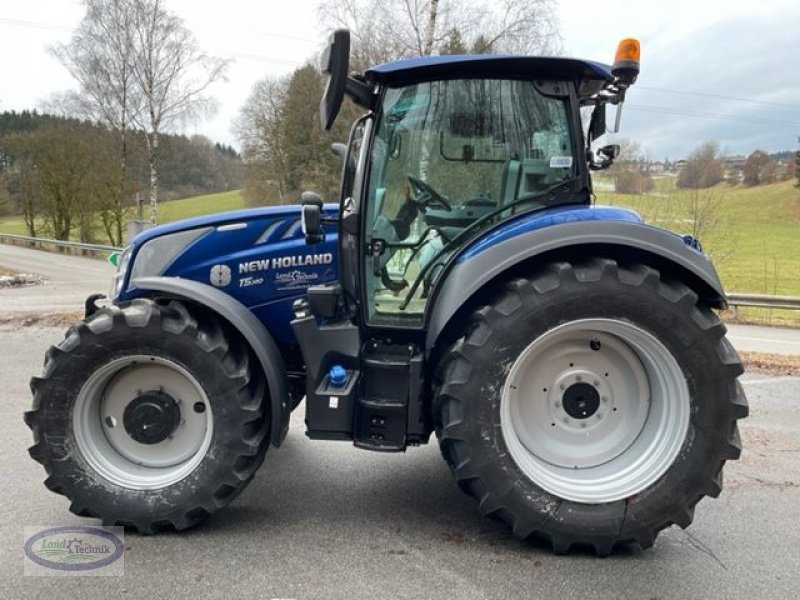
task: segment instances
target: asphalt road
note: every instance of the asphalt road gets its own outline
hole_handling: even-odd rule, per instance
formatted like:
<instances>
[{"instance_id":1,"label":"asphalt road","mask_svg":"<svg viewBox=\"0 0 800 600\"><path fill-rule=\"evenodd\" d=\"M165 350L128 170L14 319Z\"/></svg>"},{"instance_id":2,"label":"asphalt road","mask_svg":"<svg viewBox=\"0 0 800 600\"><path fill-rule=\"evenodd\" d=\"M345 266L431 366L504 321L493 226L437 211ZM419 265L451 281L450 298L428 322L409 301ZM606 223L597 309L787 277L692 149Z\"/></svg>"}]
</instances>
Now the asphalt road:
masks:
<instances>
[{"instance_id":1,"label":"asphalt road","mask_svg":"<svg viewBox=\"0 0 800 600\"><path fill-rule=\"evenodd\" d=\"M753 415L742 423L743 459L727 466L723 495L700 503L693 526L685 531L673 527L663 533L651 550L624 549L604 560L580 553L554 557L546 547L512 540L504 526L480 516L473 501L459 492L434 444L395 456L360 451L343 442L312 442L303 435L302 415L295 415L284 447L271 451L252 484L225 511L200 528L184 533L143 537L127 534L123 577L72 578L23 576L23 527L31 525L93 524L68 512L67 500L43 488L44 470L26 455L32 438L21 417L30 402L27 378L39 369L45 348L62 337L62 329L30 327L0 330L0 421L6 426L0 440L0 472L4 477L0 514L0 598L347 598L433 599L534 598L800 598L800 385L800 378L749 376L744 379Z\"/></svg>"},{"instance_id":2,"label":"asphalt road","mask_svg":"<svg viewBox=\"0 0 800 600\"><path fill-rule=\"evenodd\" d=\"M107 293L110 288L114 267L102 260L65 255L8 245L0 243L0 267L6 267L17 271L42 275L46 280L46 284L12 289L0 289L0 313L5 315L41 312L70 312L81 311L86 297L93 293Z\"/></svg>"},{"instance_id":3,"label":"asphalt road","mask_svg":"<svg viewBox=\"0 0 800 600\"><path fill-rule=\"evenodd\" d=\"M793 329L748 325L738 325L728 324L728 337L736 348L743 350L791 355L800 355L800 329Z\"/></svg>"}]
</instances>

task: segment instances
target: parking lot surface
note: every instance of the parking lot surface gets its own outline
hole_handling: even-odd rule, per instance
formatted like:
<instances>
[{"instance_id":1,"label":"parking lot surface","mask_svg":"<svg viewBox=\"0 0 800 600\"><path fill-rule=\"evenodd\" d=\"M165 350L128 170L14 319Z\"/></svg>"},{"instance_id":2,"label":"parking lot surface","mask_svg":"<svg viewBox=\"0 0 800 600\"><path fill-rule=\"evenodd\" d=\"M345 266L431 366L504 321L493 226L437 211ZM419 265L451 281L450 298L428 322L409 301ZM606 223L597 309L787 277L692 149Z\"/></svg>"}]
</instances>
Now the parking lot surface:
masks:
<instances>
[{"instance_id":1,"label":"parking lot surface","mask_svg":"<svg viewBox=\"0 0 800 600\"><path fill-rule=\"evenodd\" d=\"M699 503L694 525L685 531L674 527L662 533L653 549L624 548L605 560L580 552L555 557L546 546L515 541L503 525L480 516L475 503L456 488L435 443L400 454L378 454L358 450L344 442L312 442L303 436L302 412L293 416L291 431L282 448L271 450L252 484L225 511L193 531L145 537L127 534L123 577L27 577L23 575L23 527L35 525L96 524L69 513L67 500L44 489L44 470L26 455L32 438L21 417L31 402L27 379L40 368L45 348L63 335L59 328L7 326L0 333L0 418L6 429L0 439L0 470L4 477L1 529L0 598L380 598L449 599L516 598L800 598L800 378L747 375L744 382L751 404L751 417L741 423L744 450L741 461L728 464L722 497Z\"/></svg>"}]
</instances>

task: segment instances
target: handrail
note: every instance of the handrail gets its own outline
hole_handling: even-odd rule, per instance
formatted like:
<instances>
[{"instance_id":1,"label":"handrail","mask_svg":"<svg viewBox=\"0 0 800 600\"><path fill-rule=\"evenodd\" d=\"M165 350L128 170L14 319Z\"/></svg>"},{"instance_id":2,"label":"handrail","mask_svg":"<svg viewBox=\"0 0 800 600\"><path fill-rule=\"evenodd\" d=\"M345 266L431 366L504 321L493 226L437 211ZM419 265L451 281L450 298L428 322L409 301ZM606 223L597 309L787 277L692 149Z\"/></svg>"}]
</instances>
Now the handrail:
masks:
<instances>
[{"instance_id":1,"label":"handrail","mask_svg":"<svg viewBox=\"0 0 800 600\"><path fill-rule=\"evenodd\" d=\"M104 255L114 252L120 251L123 249L111 245L93 244L61 240L57 240L12 234L0 233L0 243L21 246L43 250L56 250L62 253L76 254L84 256L95 257L105 257Z\"/></svg>"},{"instance_id":2,"label":"handrail","mask_svg":"<svg viewBox=\"0 0 800 600\"><path fill-rule=\"evenodd\" d=\"M727 296L728 304L735 306L742 306L778 309L800 309L800 297L775 295L750 294L738 293L729 293Z\"/></svg>"}]
</instances>

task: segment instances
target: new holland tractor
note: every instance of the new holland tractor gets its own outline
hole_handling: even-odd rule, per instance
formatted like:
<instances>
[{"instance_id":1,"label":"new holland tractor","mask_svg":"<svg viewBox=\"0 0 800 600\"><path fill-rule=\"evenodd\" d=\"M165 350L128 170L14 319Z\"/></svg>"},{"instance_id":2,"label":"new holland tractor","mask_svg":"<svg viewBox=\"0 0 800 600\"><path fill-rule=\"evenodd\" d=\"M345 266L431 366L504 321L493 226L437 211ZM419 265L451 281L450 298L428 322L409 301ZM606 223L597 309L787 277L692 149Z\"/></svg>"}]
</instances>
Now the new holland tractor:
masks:
<instances>
[{"instance_id":1,"label":"new holland tractor","mask_svg":"<svg viewBox=\"0 0 800 600\"><path fill-rule=\"evenodd\" d=\"M123 252L107 306L88 298L85 314L47 354L42 374L32 379L33 407L24 417L36 440L29 453L47 469L46 487L69 498L72 512L147 533L191 527L229 504L252 479L270 447L282 445L292 411L304 402L306 435L313 440L343 440L365 450L394 452L427 443L433 433L460 489L476 499L481 513L503 520L518 538L541 537L559 554L578 544L608 555L619 542L651 547L659 531L673 524L687 528L698 500L721 493L723 464L740 456L737 422L749 410L738 377L744 369L715 310L726 307L725 294L712 264L696 239L646 224L631 210L595 205L590 171L609 166L619 147L593 144L607 129L606 106L616 105L616 127L625 94L639 72L639 42L621 42L613 66L585 60L523 56L435 56L400 60L349 75L349 32L335 31L321 61L328 82L320 105L322 128L330 129L346 96L365 111L352 125L348 142L332 146L343 162L340 198L326 204L314 193L304 192L300 205L248 209L165 224L142 233Z\"/></svg>"}]
</instances>

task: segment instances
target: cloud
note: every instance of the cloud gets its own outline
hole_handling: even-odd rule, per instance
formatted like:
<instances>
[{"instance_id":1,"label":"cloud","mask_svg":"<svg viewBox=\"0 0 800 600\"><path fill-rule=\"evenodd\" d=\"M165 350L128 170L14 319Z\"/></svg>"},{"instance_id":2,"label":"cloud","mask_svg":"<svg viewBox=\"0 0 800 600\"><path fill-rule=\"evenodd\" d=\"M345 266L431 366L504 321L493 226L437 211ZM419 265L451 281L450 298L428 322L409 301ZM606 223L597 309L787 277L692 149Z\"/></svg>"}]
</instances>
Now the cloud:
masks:
<instances>
[{"instance_id":1,"label":"cloud","mask_svg":"<svg viewBox=\"0 0 800 600\"><path fill-rule=\"evenodd\" d=\"M800 70L796 66L797 41L800 37L800 10L787 6L784 12L727 16L721 12L719 21L699 29L689 30L678 36L670 35L655 45L658 52L644 55L641 76L628 95L628 103L623 118L623 135L639 141L652 157L683 157L705 140L717 140L724 151L731 153L748 153L757 147L772 151L795 148L800 130ZM752 102L739 101L734 98L748 99Z\"/></svg>"}]
</instances>

